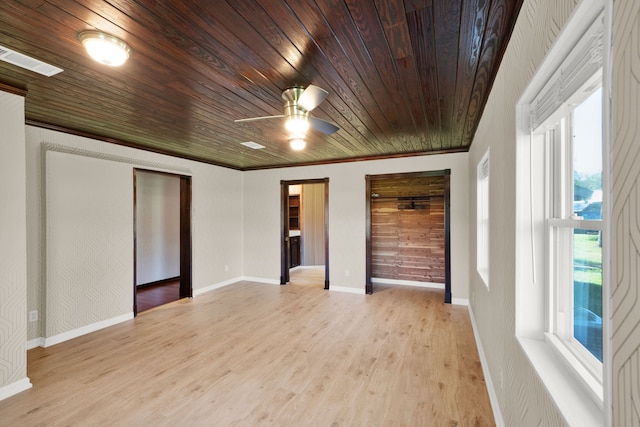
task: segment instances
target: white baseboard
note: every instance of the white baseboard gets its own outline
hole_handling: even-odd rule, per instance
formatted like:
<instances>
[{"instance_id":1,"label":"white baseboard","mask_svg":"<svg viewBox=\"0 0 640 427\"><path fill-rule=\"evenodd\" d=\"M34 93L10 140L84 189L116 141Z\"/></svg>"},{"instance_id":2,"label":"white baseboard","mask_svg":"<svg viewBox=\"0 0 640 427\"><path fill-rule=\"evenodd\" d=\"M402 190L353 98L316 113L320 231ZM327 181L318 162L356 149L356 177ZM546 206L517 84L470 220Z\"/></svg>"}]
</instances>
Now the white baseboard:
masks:
<instances>
[{"instance_id":1,"label":"white baseboard","mask_svg":"<svg viewBox=\"0 0 640 427\"><path fill-rule=\"evenodd\" d=\"M329 290L331 291L347 293L358 294L365 294L365 289L361 288L346 287L340 286L336 286L330 285Z\"/></svg>"},{"instance_id":2,"label":"white baseboard","mask_svg":"<svg viewBox=\"0 0 640 427\"><path fill-rule=\"evenodd\" d=\"M37 347L44 347L45 345L45 338L41 337L40 337L27 341L26 347L27 351Z\"/></svg>"},{"instance_id":3,"label":"white baseboard","mask_svg":"<svg viewBox=\"0 0 640 427\"><path fill-rule=\"evenodd\" d=\"M471 306L468 305L468 309L470 317L475 340L481 362L484 377L490 399L495 421L497 427L504 427L505 425L500 409L498 399L490 374L487 361L485 355L480 339L477 327Z\"/></svg>"},{"instance_id":4,"label":"white baseboard","mask_svg":"<svg viewBox=\"0 0 640 427\"><path fill-rule=\"evenodd\" d=\"M134 318L133 313L129 313L124 315L123 315L88 325L50 337L44 339L44 343L43 347L48 347L71 339L99 330Z\"/></svg>"},{"instance_id":5,"label":"white baseboard","mask_svg":"<svg viewBox=\"0 0 640 427\"><path fill-rule=\"evenodd\" d=\"M469 306L469 299L459 298L452 298L451 304L455 305L468 306Z\"/></svg>"},{"instance_id":6,"label":"white baseboard","mask_svg":"<svg viewBox=\"0 0 640 427\"><path fill-rule=\"evenodd\" d=\"M261 283L278 285L280 284L279 280L270 279L254 277L244 276L243 276L237 281L248 281Z\"/></svg>"},{"instance_id":7,"label":"white baseboard","mask_svg":"<svg viewBox=\"0 0 640 427\"><path fill-rule=\"evenodd\" d=\"M445 285L441 283L425 282L412 281L404 280L391 279L381 278L371 278L372 283L384 284L397 285L410 286L427 288L440 289L445 290Z\"/></svg>"},{"instance_id":8,"label":"white baseboard","mask_svg":"<svg viewBox=\"0 0 640 427\"><path fill-rule=\"evenodd\" d=\"M26 390L32 387L29 377L26 377L22 379L6 386L0 387L0 401Z\"/></svg>"},{"instance_id":9,"label":"white baseboard","mask_svg":"<svg viewBox=\"0 0 640 427\"><path fill-rule=\"evenodd\" d=\"M240 278L242 277L238 277L214 284L203 288L195 289L193 291L193 295L196 296L200 295L204 293L212 291L238 282L244 279Z\"/></svg>"}]
</instances>

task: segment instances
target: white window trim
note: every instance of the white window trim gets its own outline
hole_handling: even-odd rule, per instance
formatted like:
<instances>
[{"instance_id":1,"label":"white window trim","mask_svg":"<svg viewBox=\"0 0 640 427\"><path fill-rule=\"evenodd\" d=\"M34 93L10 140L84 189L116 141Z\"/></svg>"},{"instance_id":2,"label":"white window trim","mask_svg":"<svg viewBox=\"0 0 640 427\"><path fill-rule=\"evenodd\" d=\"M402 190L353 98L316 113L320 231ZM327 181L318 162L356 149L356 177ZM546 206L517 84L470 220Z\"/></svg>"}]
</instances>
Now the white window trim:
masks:
<instances>
[{"instance_id":1,"label":"white window trim","mask_svg":"<svg viewBox=\"0 0 640 427\"><path fill-rule=\"evenodd\" d=\"M545 289L545 247L535 243L534 231L545 230L543 211L549 207L540 208L532 204L532 197L544 193L547 183L532 182L530 172L531 162L544 159L531 160L534 155L533 145L540 141L530 132L536 113L530 104L535 97L545 90L545 86L585 33L588 26L604 11L603 72L603 99L610 100L610 42L611 2L607 0L582 0L576 7L572 15L516 106L516 171L517 189L529 188L529 191L516 191L516 336L523 350L563 416L569 425L590 426L611 425L611 382L609 322L605 320L603 330L603 385L591 382L589 375L567 368L571 365L572 354L561 354L565 345L554 346L555 336L546 333L549 323L549 290ZM608 298L609 251L607 238L603 243L603 319L609 319ZM608 184L608 138L603 139L603 191ZM602 229L608 230L609 214L603 209ZM604 119L603 130L605 136L609 132L610 124ZM603 117L609 117L609 102L605 102ZM538 125L549 117L542 113L538 118ZM603 192L603 198L608 198L608 190Z\"/></svg>"},{"instance_id":2,"label":"white window trim","mask_svg":"<svg viewBox=\"0 0 640 427\"><path fill-rule=\"evenodd\" d=\"M489 287L489 279L490 265L489 246L490 232L489 228L490 208L489 202L490 182L490 148L488 148L477 166L477 194L476 209L477 225L476 248L476 269L488 290ZM482 188L486 182L486 189Z\"/></svg>"}]
</instances>

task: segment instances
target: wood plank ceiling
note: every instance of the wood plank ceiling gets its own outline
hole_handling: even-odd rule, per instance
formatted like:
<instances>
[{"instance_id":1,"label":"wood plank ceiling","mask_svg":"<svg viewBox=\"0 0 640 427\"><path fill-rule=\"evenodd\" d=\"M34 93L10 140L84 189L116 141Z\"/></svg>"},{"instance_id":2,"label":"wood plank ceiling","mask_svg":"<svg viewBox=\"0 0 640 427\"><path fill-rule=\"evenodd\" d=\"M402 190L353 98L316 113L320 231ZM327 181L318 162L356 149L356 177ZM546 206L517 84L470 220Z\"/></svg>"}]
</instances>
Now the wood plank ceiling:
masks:
<instances>
[{"instance_id":1,"label":"wood plank ceiling","mask_svg":"<svg viewBox=\"0 0 640 427\"><path fill-rule=\"evenodd\" d=\"M523 0L231 0L227 1L141 0L14 0L0 2L0 45L64 69L62 73L49 78L0 61L0 83L26 89L26 123L95 137L120 144L242 170L432 153L467 151ZM312 115L336 124L341 129L330 136L311 130L305 151L292 152L281 120L234 123L234 119L283 113L282 90L311 84L319 86L331 93ZM130 60L120 68L110 68L89 60L78 38L78 32L95 28L123 39L132 49ZM256 151L239 144L245 141L255 141L267 147Z\"/></svg>"}]
</instances>

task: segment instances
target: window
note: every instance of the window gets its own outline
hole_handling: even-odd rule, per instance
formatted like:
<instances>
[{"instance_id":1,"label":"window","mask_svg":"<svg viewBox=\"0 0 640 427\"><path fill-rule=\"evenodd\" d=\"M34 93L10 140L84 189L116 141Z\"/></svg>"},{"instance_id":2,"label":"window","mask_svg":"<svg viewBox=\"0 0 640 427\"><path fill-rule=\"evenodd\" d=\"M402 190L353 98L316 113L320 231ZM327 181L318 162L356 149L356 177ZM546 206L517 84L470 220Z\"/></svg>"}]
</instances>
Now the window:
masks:
<instances>
[{"instance_id":1,"label":"window","mask_svg":"<svg viewBox=\"0 0 640 427\"><path fill-rule=\"evenodd\" d=\"M489 287L489 148L477 166L477 252L477 270L482 279L487 287Z\"/></svg>"},{"instance_id":2,"label":"window","mask_svg":"<svg viewBox=\"0 0 640 427\"><path fill-rule=\"evenodd\" d=\"M566 348L576 356L598 381L602 381L602 183L602 97L601 78L599 72L586 85L567 101L566 115L540 127L533 132L543 132L548 155L546 164L547 178L546 203L549 207L546 223L548 264L546 275L550 291L549 302L550 321L548 332L556 336Z\"/></svg>"},{"instance_id":3,"label":"window","mask_svg":"<svg viewBox=\"0 0 640 427\"><path fill-rule=\"evenodd\" d=\"M608 228L606 187L608 178L603 159L608 143L603 131L606 114L605 37L605 4L597 1L581 1L517 104L516 208L516 333L519 343L559 408L571 425L601 425L604 421L606 370L606 308L603 304L603 287L607 287ZM576 408L576 402L582 402L582 409Z\"/></svg>"}]
</instances>

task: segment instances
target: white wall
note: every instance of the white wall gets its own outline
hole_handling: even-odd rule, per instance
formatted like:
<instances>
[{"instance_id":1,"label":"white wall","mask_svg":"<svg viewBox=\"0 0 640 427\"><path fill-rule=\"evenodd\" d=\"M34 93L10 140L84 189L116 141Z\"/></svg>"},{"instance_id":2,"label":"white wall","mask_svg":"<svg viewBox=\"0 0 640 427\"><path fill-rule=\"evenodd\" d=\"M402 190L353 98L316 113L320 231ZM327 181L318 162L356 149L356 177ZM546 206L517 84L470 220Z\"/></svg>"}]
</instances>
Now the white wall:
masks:
<instances>
[{"instance_id":1,"label":"white wall","mask_svg":"<svg viewBox=\"0 0 640 427\"><path fill-rule=\"evenodd\" d=\"M180 276L180 178L176 175L154 173L137 170L136 176L136 284L141 285Z\"/></svg>"},{"instance_id":2,"label":"white wall","mask_svg":"<svg viewBox=\"0 0 640 427\"><path fill-rule=\"evenodd\" d=\"M123 163L66 153L51 151L46 153L46 268L45 305L42 311L46 326L45 337L54 337L96 323L131 313L133 302L132 282L133 274L133 248L132 229L133 193L131 166Z\"/></svg>"},{"instance_id":3,"label":"white wall","mask_svg":"<svg viewBox=\"0 0 640 427\"><path fill-rule=\"evenodd\" d=\"M245 275L278 281L280 276L280 180L313 179L329 177L329 240L330 286L351 288L363 292L365 285L366 240L365 213L365 175L451 169L451 241L452 263L452 295L454 299L468 299L468 277L469 190L468 155L464 153L424 156L396 159L381 160L245 172L244 177L244 224L245 240L244 245Z\"/></svg>"},{"instance_id":4,"label":"white wall","mask_svg":"<svg viewBox=\"0 0 640 427\"><path fill-rule=\"evenodd\" d=\"M640 227L640 129L638 125L640 114L640 2L616 0L613 4L613 41L612 146L610 161L612 171L611 218L612 229L611 250L611 292L609 296L611 319L611 354L613 418L613 426L640 426L640 318Z\"/></svg>"},{"instance_id":5,"label":"white wall","mask_svg":"<svg viewBox=\"0 0 640 427\"><path fill-rule=\"evenodd\" d=\"M26 309L27 291L27 281L26 268L27 262L26 247L25 168L24 97L0 91L0 173L0 332L0 399L30 387L30 383L27 377L26 354L25 348L27 315Z\"/></svg>"},{"instance_id":6,"label":"white wall","mask_svg":"<svg viewBox=\"0 0 640 427\"><path fill-rule=\"evenodd\" d=\"M133 171L136 167L192 176L193 292L243 277L242 250L242 174L237 171L134 149L58 132L27 126L26 130L28 294L27 310L38 310L41 314L39 322L29 323L28 340L45 337L56 343L56 337L69 335L132 313L133 277ZM73 303L73 313L63 315L63 304ZM113 234L113 239L103 245L96 242L104 242L106 232ZM85 214L77 210L85 203ZM90 192L98 188L95 195Z\"/></svg>"}]
</instances>

